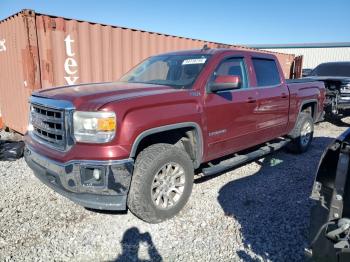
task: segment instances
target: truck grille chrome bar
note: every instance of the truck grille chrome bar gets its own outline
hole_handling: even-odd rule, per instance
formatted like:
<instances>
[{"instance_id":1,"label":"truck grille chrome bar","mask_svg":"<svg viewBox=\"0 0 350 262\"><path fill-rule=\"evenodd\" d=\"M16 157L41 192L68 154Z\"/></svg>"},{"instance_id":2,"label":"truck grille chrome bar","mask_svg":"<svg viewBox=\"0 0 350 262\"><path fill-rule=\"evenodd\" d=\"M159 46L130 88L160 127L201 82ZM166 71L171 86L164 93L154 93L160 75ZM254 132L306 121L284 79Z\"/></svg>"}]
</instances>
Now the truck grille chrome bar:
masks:
<instances>
[{"instance_id":1,"label":"truck grille chrome bar","mask_svg":"<svg viewBox=\"0 0 350 262\"><path fill-rule=\"evenodd\" d=\"M72 107L67 108L64 102L61 106L62 107L58 107L57 104L51 104L52 100L46 99L41 98L31 97L30 120L30 124L32 125L32 129L30 132L31 136L41 143L53 148L60 150L66 150L68 145L72 144L71 141L69 132L70 128L69 127L70 120L69 118Z\"/></svg>"},{"instance_id":2,"label":"truck grille chrome bar","mask_svg":"<svg viewBox=\"0 0 350 262\"><path fill-rule=\"evenodd\" d=\"M31 109L31 123L33 126L33 133L37 138L42 140L47 143L52 144L50 145L58 147L63 150L65 146L65 127L64 114L63 110L59 111L54 109L40 106L32 104Z\"/></svg>"}]
</instances>

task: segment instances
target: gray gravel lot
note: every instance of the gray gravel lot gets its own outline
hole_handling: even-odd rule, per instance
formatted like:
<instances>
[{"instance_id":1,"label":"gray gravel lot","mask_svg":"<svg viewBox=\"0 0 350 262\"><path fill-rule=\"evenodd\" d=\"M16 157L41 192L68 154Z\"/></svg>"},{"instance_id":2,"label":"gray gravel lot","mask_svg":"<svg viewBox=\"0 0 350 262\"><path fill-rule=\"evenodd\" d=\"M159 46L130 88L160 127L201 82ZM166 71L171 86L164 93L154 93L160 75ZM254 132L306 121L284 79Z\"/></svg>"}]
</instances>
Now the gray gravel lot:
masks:
<instances>
[{"instance_id":1,"label":"gray gravel lot","mask_svg":"<svg viewBox=\"0 0 350 262\"><path fill-rule=\"evenodd\" d=\"M308 199L319 159L323 151L329 143L346 129L346 125L339 127L329 123L322 123L316 126L314 142L309 151L302 155L294 155L281 151L269 156L208 180L197 180L189 203L180 215L173 219L157 225L150 225L139 220L130 213L99 213L87 210L71 202L49 189L35 178L23 159L13 162L0 161L0 261L71 261L140 261L285 261L303 261L303 250L307 243L309 216L311 201Z\"/></svg>"}]
</instances>

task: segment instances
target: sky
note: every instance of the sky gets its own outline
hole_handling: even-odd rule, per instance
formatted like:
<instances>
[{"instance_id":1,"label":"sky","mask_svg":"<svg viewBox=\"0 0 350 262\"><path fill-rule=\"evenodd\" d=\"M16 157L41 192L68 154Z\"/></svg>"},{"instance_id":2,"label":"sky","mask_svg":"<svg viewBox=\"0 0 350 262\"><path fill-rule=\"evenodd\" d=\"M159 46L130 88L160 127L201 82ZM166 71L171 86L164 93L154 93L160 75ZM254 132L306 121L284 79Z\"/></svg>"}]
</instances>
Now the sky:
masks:
<instances>
[{"instance_id":1,"label":"sky","mask_svg":"<svg viewBox=\"0 0 350 262\"><path fill-rule=\"evenodd\" d=\"M338 42L350 42L350 0L331 0L327 1L321 0L245 0L241 1L229 0L203 1L177 0L170 1L162 0L147 0L115 1L100 0L96 1L66 0L0 0L0 20L5 18L23 9L32 9L39 13L65 17L150 31L229 44L278 44L301 43Z\"/></svg>"}]
</instances>

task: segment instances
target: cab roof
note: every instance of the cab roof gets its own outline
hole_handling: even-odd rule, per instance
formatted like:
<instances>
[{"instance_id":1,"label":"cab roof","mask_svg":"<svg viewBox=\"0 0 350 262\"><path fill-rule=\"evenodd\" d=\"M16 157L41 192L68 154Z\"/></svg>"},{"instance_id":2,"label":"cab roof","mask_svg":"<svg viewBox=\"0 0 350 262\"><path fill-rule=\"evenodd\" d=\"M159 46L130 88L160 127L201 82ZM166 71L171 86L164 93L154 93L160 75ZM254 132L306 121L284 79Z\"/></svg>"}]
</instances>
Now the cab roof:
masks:
<instances>
[{"instance_id":1,"label":"cab roof","mask_svg":"<svg viewBox=\"0 0 350 262\"><path fill-rule=\"evenodd\" d=\"M195 55L199 54L208 55L217 55L228 52L234 52L247 53L259 56L262 56L274 58L276 56L270 53L261 52L253 50L243 50L239 48L205 48L203 49L196 49L177 51L164 53L156 55L156 56L169 55Z\"/></svg>"}]
</instances>

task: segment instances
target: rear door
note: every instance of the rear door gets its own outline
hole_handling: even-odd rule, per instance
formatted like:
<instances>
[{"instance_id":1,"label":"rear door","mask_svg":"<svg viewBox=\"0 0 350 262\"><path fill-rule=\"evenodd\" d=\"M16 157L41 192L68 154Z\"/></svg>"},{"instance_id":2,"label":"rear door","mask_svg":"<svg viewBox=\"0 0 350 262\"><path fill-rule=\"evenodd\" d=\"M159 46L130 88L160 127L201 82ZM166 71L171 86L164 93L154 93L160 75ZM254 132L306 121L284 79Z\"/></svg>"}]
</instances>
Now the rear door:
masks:
<instances>
[{"instance_id":1,"label":"rear door","mask_svg":"<svg viewBox=\"0 0 350 262\"><path fill-rule=\"evenodd\" d=\"M303 61L303 57L302 55L300 56L295 57L294 62L293 60L293 65L292 69L293 67L292 78L294 79L301 78L302 76L302 69Z\"/></svg>"},{"instance_id":2,"label":"rear door","mask_svg":"<svg viewBox=\"0 0 350 262\"><path fill-rule=\"evenodd\" d=\"M275 60L257 57L253 57L252 60L253 69L255 73L258 96L256 113L257 115L257 124L256 128L259 133L260 141L262 143L285 134L285 131L288 123L289 109L289 91L287 86L281 77L281 72Z\"/></svg>"},{"instance_id":3,"label":"rear door","mask_svg":"<svg viewBox=\"0 0 350 262\"><path fill-rule=\"evenodd\" d=\"M223 59L210 77L208 85L212 81L219 75L233 75L241 77L241 85L239 89L215 92L217 93L208 93L205 97L205 112L207 124L207 133L208 149L207 160L209 160L255 145L256 136L252 135L256 130L256 119L255 112L257 105L257 89L249 89L249 80L245 58L243 57L232 57Z\"/></svg>"}]
</instances>

